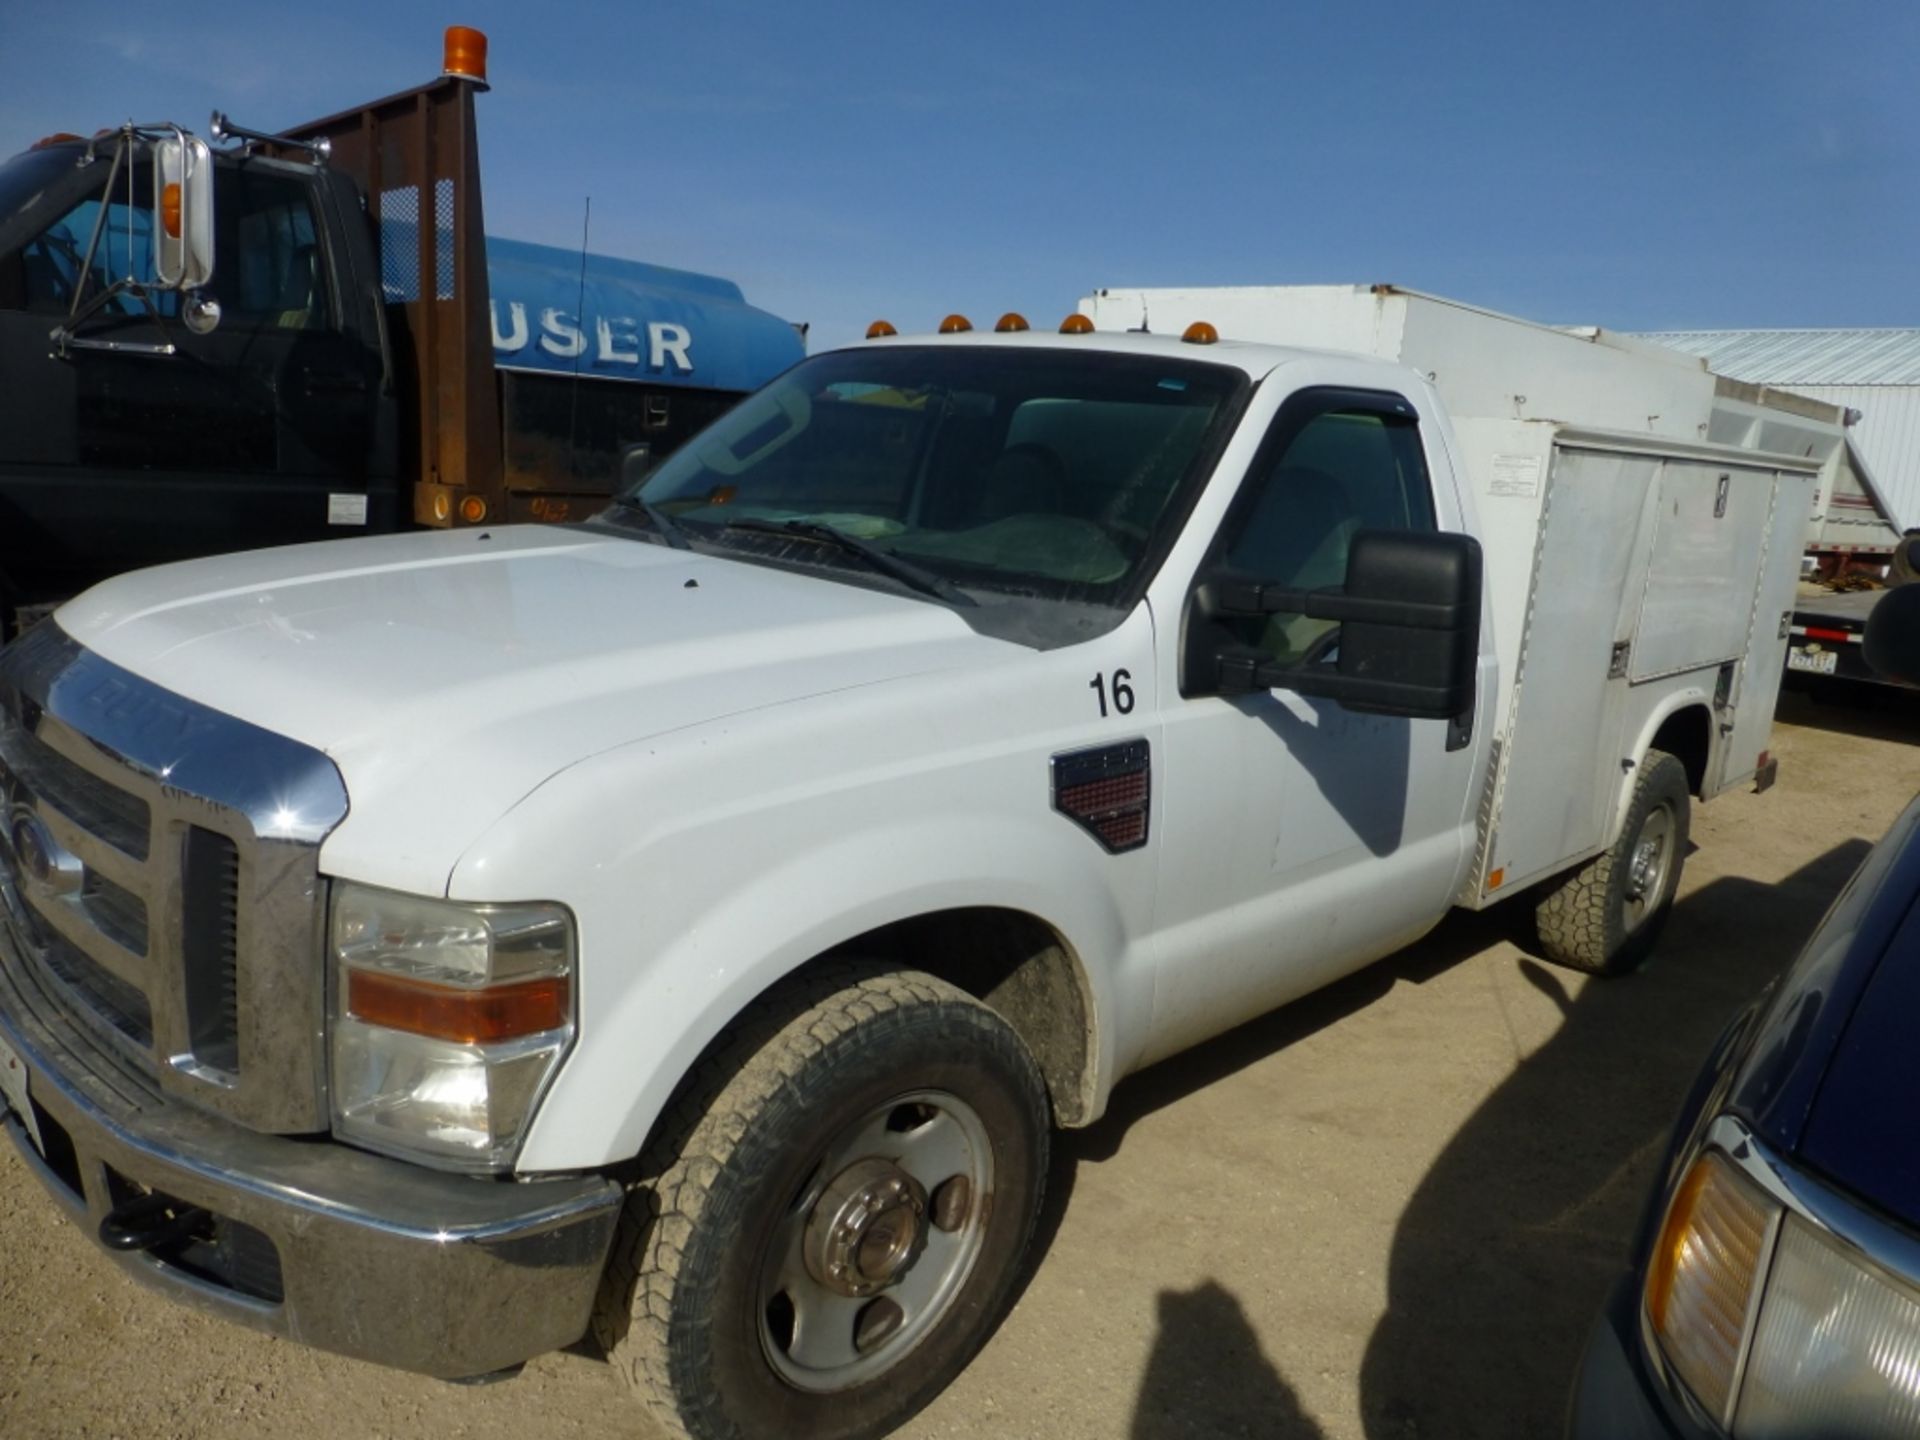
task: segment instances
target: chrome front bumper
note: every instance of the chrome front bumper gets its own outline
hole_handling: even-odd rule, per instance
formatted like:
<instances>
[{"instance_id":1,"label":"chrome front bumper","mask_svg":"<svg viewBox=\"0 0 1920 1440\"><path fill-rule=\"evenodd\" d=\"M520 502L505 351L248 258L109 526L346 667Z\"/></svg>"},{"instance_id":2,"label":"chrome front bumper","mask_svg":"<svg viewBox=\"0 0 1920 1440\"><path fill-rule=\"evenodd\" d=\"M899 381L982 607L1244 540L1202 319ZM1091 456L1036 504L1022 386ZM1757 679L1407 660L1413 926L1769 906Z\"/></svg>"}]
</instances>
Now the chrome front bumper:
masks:
<instances>
[{"instance_id":1,"label":"chrome front bumper","mask_svg":"<svg viewBox=\"0 0 1920 1440\"><path fill-rule=\"evenodd\" d=\"M450 1176L325 1141L258 1134L165 1097L63 1015L40 989L0 925L0 1039L23 1060L44 1153L36 1149L17 1115L0 1120L44 1185L95 1242L108 1213L147 1191L208 1211L212 1220L191 1243L108 1253L134 1277L184 1302L304 1344L446 1379L486 1374L573 1342L584 1332L622 1199L620 1186L598 1175L512 1184Z\"/></svg>"}]
</instances>

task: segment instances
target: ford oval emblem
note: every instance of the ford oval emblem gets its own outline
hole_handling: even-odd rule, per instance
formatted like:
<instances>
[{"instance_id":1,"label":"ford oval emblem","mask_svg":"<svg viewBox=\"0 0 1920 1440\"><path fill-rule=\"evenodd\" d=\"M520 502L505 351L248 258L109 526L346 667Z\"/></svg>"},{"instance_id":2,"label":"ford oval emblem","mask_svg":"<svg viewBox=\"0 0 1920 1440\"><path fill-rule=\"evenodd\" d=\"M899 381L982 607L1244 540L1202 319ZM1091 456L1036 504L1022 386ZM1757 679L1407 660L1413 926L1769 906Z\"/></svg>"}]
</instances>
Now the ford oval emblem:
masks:
<instances>
[{"instance_id":1,"label":"ford oval emblem","mask_svg":"<svg viewBox=\"0 0 1920 1440\"><path fill-rule=\"evenodd\" d=\"M16 811L8 831L8 843L23 879L38 888L60 894L77 893L84 881L84 865L60 845L41 818L30 811Z\"/></svg>"}]
</instances>

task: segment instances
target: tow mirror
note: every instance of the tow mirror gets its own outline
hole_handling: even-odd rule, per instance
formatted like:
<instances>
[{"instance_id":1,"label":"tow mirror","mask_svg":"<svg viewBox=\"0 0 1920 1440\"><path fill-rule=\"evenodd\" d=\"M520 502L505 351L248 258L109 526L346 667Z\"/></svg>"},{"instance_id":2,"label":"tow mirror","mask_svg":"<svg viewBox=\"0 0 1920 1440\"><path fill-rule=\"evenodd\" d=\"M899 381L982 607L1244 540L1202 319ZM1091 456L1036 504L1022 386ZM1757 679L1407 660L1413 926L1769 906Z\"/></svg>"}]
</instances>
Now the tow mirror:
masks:
<instances>
[{"instance_id":1,"label":"tow mirror","mask_svg":"<svg viewBox=\"0 0 1920 1440\"><path fill-rule=\"evenodd\" d=\"M197 292L210 283L214 272L214 163L207 143L176 128L153 145L155 240L155 279L161 289Z\"/></svg>"},{"instance_id":2,"label":"tow mirror","mask_svg":"<svg viewBox=\"0 0 1920 1440\"><path fill-rule=\"evenodd\" d=\"M1455 721L1448 748L1468 743L1475 700L1482 590L1482 552L1477 540L1460 534L1362 530L1351 541L1345 587L1304 591L1223 573L1210 578L1195 594L1197 613L1189 623L1182 690L1186 693L1243 693L1275 687L1329 699L1360 712ZM1247 646L1219 643L1224 631L1204 620L1294 614L1339 623L1340 630L1327 662L1286 664Z\"/></svg>"},{"instance_id":3,"label":"tow mirror","mask_svg":"<svg viewBox=\"0 0 1920 1440\"><path fill-rule=\"evenodd\" d=\"M1908 583L1886 593L1873 607L1866 625L1863 645L1865 662L1877 673L1890 679L1920 686L1920 583Z\"/></svg>"}]
</instances>

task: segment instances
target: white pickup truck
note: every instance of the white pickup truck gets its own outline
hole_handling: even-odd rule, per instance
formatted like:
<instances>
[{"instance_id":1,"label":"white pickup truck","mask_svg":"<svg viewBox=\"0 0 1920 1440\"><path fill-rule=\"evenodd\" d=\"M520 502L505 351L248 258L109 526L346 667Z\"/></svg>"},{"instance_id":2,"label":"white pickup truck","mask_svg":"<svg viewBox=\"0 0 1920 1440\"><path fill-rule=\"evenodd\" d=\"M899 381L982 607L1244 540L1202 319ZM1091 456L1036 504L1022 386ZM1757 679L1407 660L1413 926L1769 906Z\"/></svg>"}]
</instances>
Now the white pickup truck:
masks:
<instances>
[{"instance_id":1,"label":"white pickup truck","mask_svg":"<svg viewBox=\"0 0 1920 1440\"><path fill-rule=\"evenodd\" d=\"M984 1341L1005 1306L1035 1223L1053 1128L1096 1121L1121 1077L1408 945L1450 910L1518 896L1537 908L1545 953L1593 972L1631 967L1651 945L1686 856L1689 802L1771 774L1766 748L1814 462L1703 441L1713 394L1698 368L1391 291L1299 292L1302 334L1336 311L1356 339L1344 351L1096 330L1090 321L878 341L806 360L684 447L595 522L341 541L162 567L100 585L0 654L0 1081L10 1133L51 1194L136 1275L187 1301L302 1342L451 1379L492 1373L593 1331L669 1428L698 1438L878 1436L935 1396ZM1460 329L1407 364L1412 310ZM1222 292L1214 323L1231 334L1241 303Z\"/></svg>"}]
</instances>

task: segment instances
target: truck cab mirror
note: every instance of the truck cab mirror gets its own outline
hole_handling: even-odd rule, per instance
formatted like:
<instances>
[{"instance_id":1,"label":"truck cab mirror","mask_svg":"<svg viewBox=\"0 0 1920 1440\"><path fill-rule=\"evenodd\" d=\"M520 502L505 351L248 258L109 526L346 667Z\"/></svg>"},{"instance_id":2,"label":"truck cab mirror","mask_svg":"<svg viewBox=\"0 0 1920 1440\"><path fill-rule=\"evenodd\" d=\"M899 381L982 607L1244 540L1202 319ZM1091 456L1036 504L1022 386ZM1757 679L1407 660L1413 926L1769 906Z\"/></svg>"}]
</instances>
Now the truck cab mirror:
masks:
<instances>
[{"instance_id":1,"label":"truck cab mirror","mask_svg":"<svg viewBox=\"0 0 1920 1440\"><path fill-rule=\"evenodd\" d=\"M176 129L153 144L153 168L155 235L155 281L161 289L198 292L210 283L214 272L214 163L207 142ZM212 312L217 324L217 305Z\"/></svg>"},{"instance_id":2,"label":"truck cab mirror","mask_svg":"<svg viewBox=\"0 0 1920 1440\"><path fill-rule=\"evenodd\" d=\"M1352 538L1344 587L1302 591L1222 572L1206 580L1196 592L1182 679L1183 694L1243 693L1276 687L1330 699L1359 712L1456 721L1449 748L1467 743L1475 701L1482 586L1482 555L1478 541L1468 535L1364 530ZM1207 621L1294 613L1340 626L1299 664L1282 663L1254 647L1222 642L1223 628Z\"/></svg>"},{"instance_id":3,"label":"truck cab mirror","mask_svg":"<svg viewBox=\"0 0 1920 1440\"><path fill-rule=\"evenodd\" d=\"M1889 679L1920 685L1920 583L1909 583L1889 591L1874 606L1868 617L1863 640L1865 662L1877 673Z\"/></svg>"},{"instance_id":4,"label":"truck cab mirror","mask_svg":"<svg viewBox=\"0 0 1920 1440\"><path fill-rule=\"evenodd\" d=\"M623 447L620 456L620 483L622 491L628 491L639 485L650 473L656 463L650 442L636 442Z\"/></svg>"}]
</instances>

